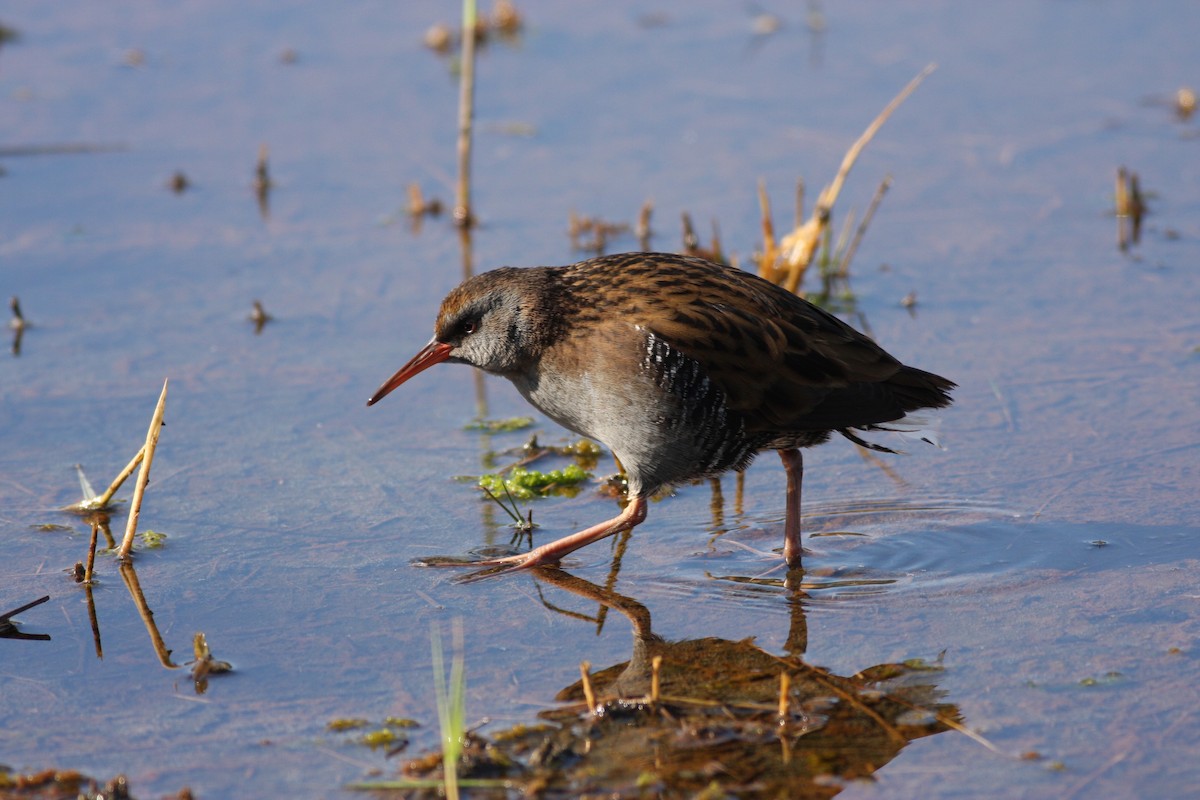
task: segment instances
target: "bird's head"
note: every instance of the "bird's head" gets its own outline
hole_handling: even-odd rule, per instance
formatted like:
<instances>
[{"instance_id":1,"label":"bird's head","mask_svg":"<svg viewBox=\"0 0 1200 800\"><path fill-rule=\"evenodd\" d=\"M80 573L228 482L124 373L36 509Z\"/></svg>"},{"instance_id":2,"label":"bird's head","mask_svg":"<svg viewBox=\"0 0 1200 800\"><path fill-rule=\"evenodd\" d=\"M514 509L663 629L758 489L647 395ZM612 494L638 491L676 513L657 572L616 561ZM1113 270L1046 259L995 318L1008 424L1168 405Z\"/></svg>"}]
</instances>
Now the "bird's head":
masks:
<instances>
[{"instance_id":1,"label":"bird's head","mask_svg":"<svg viewBox=\"0 0 1200 800\"><path fill-rule=\"evenodd\" d=\"M434 336L417 354L381 386L368 402L371 406L412 377L430 367L441 362L466 363L493 374L510 375L520 371L538 357L547 326L537 324L538 318L544 315L539 277L537 269L518 269L505 267L469 279L455 289L443 300L435 325Z\"/></svg>"}]
</instances>

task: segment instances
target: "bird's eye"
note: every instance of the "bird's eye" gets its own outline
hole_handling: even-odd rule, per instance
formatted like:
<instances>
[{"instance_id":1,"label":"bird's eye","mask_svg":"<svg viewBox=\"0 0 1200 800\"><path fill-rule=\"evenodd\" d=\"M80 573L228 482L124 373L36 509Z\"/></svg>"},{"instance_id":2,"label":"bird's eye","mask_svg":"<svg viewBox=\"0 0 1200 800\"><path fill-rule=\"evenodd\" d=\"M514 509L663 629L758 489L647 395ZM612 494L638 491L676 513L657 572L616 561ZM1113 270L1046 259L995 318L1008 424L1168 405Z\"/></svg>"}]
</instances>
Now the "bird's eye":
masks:
<instances>
[{"instance_id":1,"label":"bird's eye","mask_svg":"<svg viewBox=\"0 0 1200 800\"><path fill-rule=\"evenodd\" d=\"M473 334L478 328L477 322L473 321L466 321L463 326L463 334L468 335Z\"/></svg>"}]
</instances>

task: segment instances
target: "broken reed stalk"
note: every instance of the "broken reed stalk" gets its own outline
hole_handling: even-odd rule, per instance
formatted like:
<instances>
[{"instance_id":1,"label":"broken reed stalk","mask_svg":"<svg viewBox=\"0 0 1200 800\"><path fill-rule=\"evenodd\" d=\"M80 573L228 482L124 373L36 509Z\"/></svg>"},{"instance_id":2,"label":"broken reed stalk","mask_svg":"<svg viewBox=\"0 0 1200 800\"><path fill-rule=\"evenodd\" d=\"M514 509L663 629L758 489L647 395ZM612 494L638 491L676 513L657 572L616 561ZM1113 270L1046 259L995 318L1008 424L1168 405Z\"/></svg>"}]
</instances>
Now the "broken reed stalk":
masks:
<instances>
[{"instance_id":1,"label":"broken reed stalk","mask_svg":"<svg viewBox=\"0 0 1200 800\"><path fill-rule=\"evenodd\" d=\"M935 68L936 64L930 64L908 83L904 88L877 116L848 150L833 180L819 195L810 218L781 240L780 248L783 258L783 281L779 280L775 264L764 259L760 274L781 284L791 292L796 292L828 225L832 209L850 171L862 151L890 116Z\"/></svg>"},{"instance_id":2,"label":"broken reed stalk","mask_svg":"<svg viewBox=\"0 0 1200 800\"><path fill-rule=\"evenodd\" d=\"M477 14L476 0L463 0L462 47L460 69L459 123L457 146L458 162L458 179L453 217L456 225L463 228L471 228L473 221L470 204L470 176L474 83L474 72Z\"/></svg>"},{"instance_id":3,"label":"broken reed stalk","mask_svg":"<svg viewBox=\"0 0 1200 800\"><path fill-rule=\"evenodd\" d=\"M657 704L660 699L660 674L663 658L661 655L657 655L652 658L651 667L652 665L651 679L650 700L651 704Z\"/></svg>"},{"instance_id":4,"label":"broken reed stalk","mask_svg":"<svg viewBox=\"0 0 1200 800\"><path fill-rule=\"evenodd\" d=\"M169 380L164 380L164 385L148 430L133 499L130 508L126 531L117 555L120 562L128 562L140 515L140 510L145 487L148 482L154 453L161 429Z\"/></svg>"},{"instance_id":5,"label":"broken reed stalk","mask_svg":"<svg viewBox=\"0 0 1200 800\"><path fill-rule=\"evenodd\" d=\"M587 707L590 713L595 713L596 707L596 699L590 678L590 662L581 660L580 665L581 681Z\"/></svg>"},{"instance_id":6,"label":"broken reed stalk","mask_svg":"<svg viewBox=\"0 0 1200 800\"><path fill-rule=\"evenodd\" d=\"M786 722L788 717L789 709L790 674L783 670L780 674L780 687L778 705L778 715L781 723Z\"/></svg>"}]
</instances>

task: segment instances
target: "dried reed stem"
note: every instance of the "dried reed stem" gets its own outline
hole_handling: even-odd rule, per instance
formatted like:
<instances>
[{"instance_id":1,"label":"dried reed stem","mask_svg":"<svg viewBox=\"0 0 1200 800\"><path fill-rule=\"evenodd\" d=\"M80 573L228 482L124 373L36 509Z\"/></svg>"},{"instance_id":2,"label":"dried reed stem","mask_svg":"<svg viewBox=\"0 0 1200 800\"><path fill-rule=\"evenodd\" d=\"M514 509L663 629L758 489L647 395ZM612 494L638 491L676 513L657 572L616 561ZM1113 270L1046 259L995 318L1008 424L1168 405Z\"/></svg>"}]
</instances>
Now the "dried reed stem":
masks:
<instances>
[{"instance_id":1,"label":"dried reed stem","mask_svg":"<svg viewBox=\"0 0 1200 800\"><path fill-rule=\"evenodd\" d=\"M154 453L161 429L169 380L164 380L164 385L148 430L133 499L131 503L126 531L117 555L120 561L128 562L140 514L141 505L145 487L148 482Z\"/></svg>"},{"instance_id":2,"label":"dried reed stem","mask_svg":"<svg viewBox=\"0 0 1200 800\"><path fill-rule=\"evenodd\" d=\"M652 665L651 679L650 702L657 705L660 699L660 672L663 659L661 655L657 655L652 658L651 667Z\"/></svg>"},{"instance_id":3,"label":"dried reed stem","mask_svg":"<svg viewBox=\"0 0 1200 800\"><path fill-rule=\"evenodd\" d=\"M908 83L904 88L877 116L848 150L833 181L820 193L810 218L780 242L788 278L783 284L789 291L796 292L805 272L828 225L832 209L850 171L862 151L894 111L920 84L936 68L936 64L930 64Z\"/></svg>"},{"instance_id":4,"label":"dried reed stem","mask_svg":"<svg viewBox=\"0 0 1200 800\"><path fill-rule=\"evenodd\" d=\"M586 661L581 661L580 665L581 681L586 703L590 713L594 713L596 708L596 699L590 678L590 662Z\"/></svg>"},{"instance_id":5,"label":"dried reed stem","mask_svg":"<svg viewBox=\"0 0 1200 800\"><path fill-rule=\"evenodd\" d=\"M476 0L464 0L463 7L462 47L460 69L459 123L457 147L458 161L458 179L453 217L456 225L468 229L473 223L470 201L470 177L474 84L474 72L477 14Z\"/></svg>"},{"instance_id":6,"label":"dried reed stem","mask_svg":"<svg viewBox=\"0 0 1200 800\"><path fill-rule=\"evenodd\" d=\"M113 497L123 483L142 461L145 455L145 446L143 446L114 480L106 492L90 501L86 504L88 508L106 508Z\"/></svg>"}]
</instances>

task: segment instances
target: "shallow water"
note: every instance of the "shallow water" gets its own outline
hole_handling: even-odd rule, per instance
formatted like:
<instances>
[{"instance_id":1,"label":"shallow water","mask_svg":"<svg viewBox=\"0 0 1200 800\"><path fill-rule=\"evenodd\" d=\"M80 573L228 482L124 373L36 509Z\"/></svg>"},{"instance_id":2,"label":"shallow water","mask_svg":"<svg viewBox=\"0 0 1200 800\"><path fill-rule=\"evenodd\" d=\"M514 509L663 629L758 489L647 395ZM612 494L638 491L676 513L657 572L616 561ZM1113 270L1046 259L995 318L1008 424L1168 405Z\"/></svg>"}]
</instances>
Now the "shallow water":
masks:
<instances>
[{"instance_id":1,"label":"shallow water","mask_svg":"<svg viewBox=\"0 0 1200 800\"><path fill-rule=\"evenodd\" d=\"M522 5L528 24L517 43L490 42L479 61L475 260L479 266L570 262L568 211L632 222L643 200L654 198L655 247L676 250L681 210L744 258L759 240L756 179L764 177L781 227L800 175L811 199L876 112L929 61L940 66L865 150L837 207L861 211L885 173L894 181L854 261L857 307L890 352L959 382L955 405L940 416L945 451L906 444L910 457L881 457L890 473L840 443L805 455L806 576L798 607L777 563L783 516L783 473L772 456L751 467L740 503L731 476L714 504L710 485L685 486L656 504L621 556L617 590L650 608L656 633L673 640L753 638L768 653L795 649L802 623L805 661L840 674L945 652L937 686L999 754L952 730L912 742L868 781L850 781L841 796L1185 796L1196 783L1197 541L1200 206L1196 121L1178 121L1164 100L1197 77L1200 15L1189 5L1027 3L828 6L818 35L799 9L780 9L781 29L761 37L745 8L705 2L661 13L627 2L570 12L556 3ZM438 300L461 276L459 241L443 216L413 233L402 213L409 181L450 201L457 87L448 62L420 46L423 30L457 10L434 4L377 3L281 10L218 2L189 7L126 4L118 15L85 3L21 6L0 17L22 37L0 49L0 291L19 296L31 327L0 369L0 613L48 593L52 600L19 616L22 631L50 633L51 642L0 639L0 763L22 772L60 766L104 777L126 771L137 796L162 796L189 784L200 797L337 796L342 787L435 746L429 630L464 619L470 720L491 719L484 732L535 719L587 661L606 666L630 659L627 621L526 575L460 584L456 571L412 568L410 560L508 542L503 517L453 476L481 472L485 453L521 445L529 432L488 435L462 428L477 413L473 375L462 366L433 370L369 410L364 399L426 340ZM196 630L236 669L198 694L186 669L164 669L115 563L101 556L94 599L103 656L98 659L84 591L62 572L84 556L89 526L56 509L79 498L76 462L99 489L137 452L164 378L171 378L165 426L140 524L168 538L136 556L139 583L176 666L189 660ZM388 716L421 721L406 752L389 757L326 729L335 718ZM1119 165L1139 171L1151 210L1139 245L1118 251L1111 188ZM612 515L616 503L593 492L536 503L539 542ZM614 550L602 543L575 554L567 571L603 586ZM265 219L251 189L256 154L267 142L274 187ZM528 413L507 383L486 382L490 417ZM246 319L255 298L275 317L258 336ZM178 196L164 186L178 168L194 185ZM538 418L543 442L569 436ZM79 143L91 151L27 153ZM899 304L915 290L915 314Z\"/></svg>"}]
</instances>

